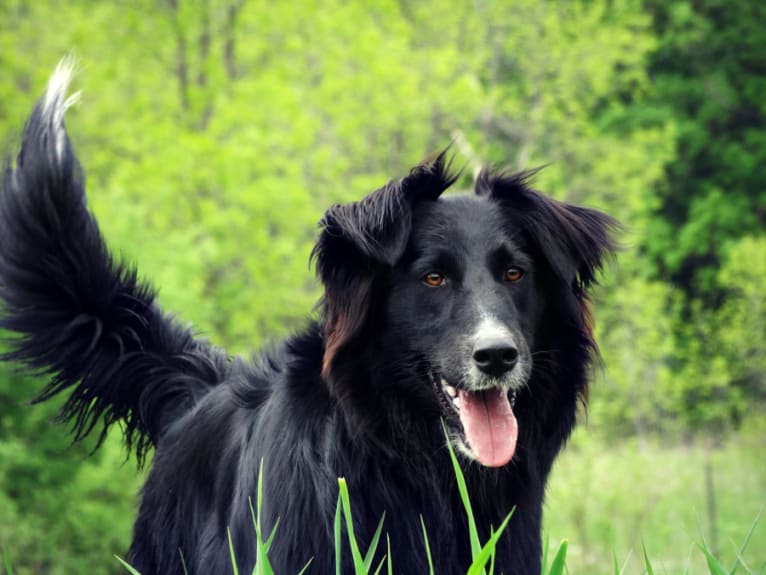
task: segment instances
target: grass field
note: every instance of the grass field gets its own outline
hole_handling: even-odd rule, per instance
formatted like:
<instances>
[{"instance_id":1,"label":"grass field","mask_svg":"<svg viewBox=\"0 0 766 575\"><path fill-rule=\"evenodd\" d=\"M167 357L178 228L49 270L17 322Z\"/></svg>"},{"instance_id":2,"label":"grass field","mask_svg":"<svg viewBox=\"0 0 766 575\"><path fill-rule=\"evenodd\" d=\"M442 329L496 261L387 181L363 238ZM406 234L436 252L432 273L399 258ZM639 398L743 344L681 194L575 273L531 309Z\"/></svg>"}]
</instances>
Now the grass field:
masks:
<instances>
[{"instance_id":1,"label":"grass field","mask_svg":"<svg viewBox=\"0 0 766 575\"><path fill-rule=\"evenodd\" d=\"M765 510L742 557L748 569L738 569L737 574L766 574L766 422L731 437L714 448L702 441L668 444L634 439L607 445L594 430L580 427L554 468L548 492L545 513L545 529L549 533L551 551L557 550L562 539L568 539L566 563L569 574L612 574L615 554L626 575L645 574L642 540L656 574L710 574L703 552L694 544L704 538L729 573L736 559L737 552L759 512ZM0 545L14 561L13 575L25 575L40 572L26 565L24 548L0 540ZM115 482L130 475L130 466L121 466L122 457L118 443L114 442L106 465L114 467ZM110 553L124 554L127 539L117 548L103 551L104 559L115 567L110 572L122 572ZM121 518L122 524L114 526L115 532L128 533L133 517L132 513ZM68 573L67 569L52 568L49 572ZM716 510L711 518L711 492ZM39 545L46 545L46 537L40 535ZM5 570L0 559L0 574Z\"/></svg>"},{"instance_id":2,"label":"grass field","mask_svg":"<svg viewBox=\"0 0 766 575\"><path fill-rule=\"evenodd\" d=\"M701 442L664 446L655 441L632 440L608 447L586 429L580 429L555 466L548 493L544 524L554 546L562 537L569 540L568 567L571 574L612 573L613 552L621 565L627 560L625 574L639 574L644 571L642 539L656 573L681 574L708 573L704 555L695 544L703 538L730 570L753 521L766 504L766 434L761 424L759 429L753 429L730 438L715 448ZM766 510L742 556L752 574L766 573Z\"/></svg>"}]
</instances>

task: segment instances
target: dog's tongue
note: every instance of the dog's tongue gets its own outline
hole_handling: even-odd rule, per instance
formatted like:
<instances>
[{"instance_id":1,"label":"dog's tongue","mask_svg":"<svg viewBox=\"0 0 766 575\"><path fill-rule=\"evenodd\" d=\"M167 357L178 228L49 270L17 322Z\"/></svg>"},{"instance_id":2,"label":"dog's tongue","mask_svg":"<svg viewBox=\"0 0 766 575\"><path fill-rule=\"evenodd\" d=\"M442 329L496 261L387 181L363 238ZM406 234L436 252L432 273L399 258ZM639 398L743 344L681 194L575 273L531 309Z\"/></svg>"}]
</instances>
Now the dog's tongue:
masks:
<instances>
[{"instance_id":1,"label":"dog's tongue","mask_svg":"<svg viewBox=\"0 0 766 575\"><path fill-rule=\"evenodd\" d=\"M518 426L510 402L506 393L499 389L494 389L481 392L472 393L459 390L460 405L459 414L469 446L479 462L484 466L493 467L499 467L508 463L514 455L518 434Z\"/></svg>"}]
</instances>

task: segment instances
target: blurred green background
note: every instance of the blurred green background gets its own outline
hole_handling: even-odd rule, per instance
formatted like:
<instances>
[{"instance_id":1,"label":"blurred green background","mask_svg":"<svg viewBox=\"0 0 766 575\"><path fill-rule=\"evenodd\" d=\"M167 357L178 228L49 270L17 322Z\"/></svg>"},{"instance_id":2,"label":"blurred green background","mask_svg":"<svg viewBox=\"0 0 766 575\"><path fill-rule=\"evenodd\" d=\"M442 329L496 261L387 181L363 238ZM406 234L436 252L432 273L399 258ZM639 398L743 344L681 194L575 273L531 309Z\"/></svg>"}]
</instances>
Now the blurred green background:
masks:
<instances>
[{"instance_id":1,"label":"blurred green background","mask_svg":"<svg viewBox=\"0 0 766 575\"><path fill-rule=\"evenodd\" d=\"M534 185L560 199L602 208L625 223L622 252L593 297L603 365L595 375L587 416L553 473L544 518L552 543L568 537L571 573L607 573L614 553L629 573L640 573L642 539L659 573L700 572L705 560L692 544L703 536L729 565L766 498L766 305L766 2L751 0L436 1L422 0L287 3L246 0L0 1L0 147L14 151L25 120L61 55L73 51L82 65L74 87L83 91L82 101L69 115L68 127L88 177L89 201L114 252L140 263L140 273L159 286L161 303L231 352L245 352L304 325L320 292L307 260L323 209L336 202L357 199L453 141L458 164L468 167L459 185L469 188L473 169L484 163L520 169L546 165ZM52 424L56 405L27 406L43 381L21 377L6 365L0 366L0 542L20 574L121 573L112 555L126 552L141 476L121 448L118 433L93 457L87 444L70 447L64 426ZM762 521L742 557L753 573L766 573L766 525Z\"/></svg>"}]
</instances>

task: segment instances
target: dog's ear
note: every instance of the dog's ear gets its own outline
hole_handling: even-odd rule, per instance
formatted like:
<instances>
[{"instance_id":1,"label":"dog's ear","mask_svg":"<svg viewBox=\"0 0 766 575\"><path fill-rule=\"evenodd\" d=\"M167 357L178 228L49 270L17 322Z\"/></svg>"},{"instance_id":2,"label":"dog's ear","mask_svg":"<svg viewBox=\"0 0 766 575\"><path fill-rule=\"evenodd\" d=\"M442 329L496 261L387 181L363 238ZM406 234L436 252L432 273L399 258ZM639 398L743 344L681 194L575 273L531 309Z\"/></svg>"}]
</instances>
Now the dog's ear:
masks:
<instances>
[{"instance_id":1,"label":"dog's ear","mask_svg":"<svg viewBox=\"0 0 766 575\"><path fill-rule=\"evenodd\" d=\"M325 348L322 376L329 377L335 359L339 352L359 335L369 317L375 280L382 271L393 266L403 254L409 238L413 205L420 201L436 200L458 177L451 174L446 149L432 161L417 166L405 177L397 181L392 181L370 194L360 201L331 207L320 221L321 233L311 255L316 261L317 273L324 287L323 310Z\"/></svg>"},{"instance_id":2,"label":"dog's ear","mask_svg":"<svg viewBox=\"0 0 766 575\"><path fill-rule=\"evenodd\" d=\"M477 179L476 192L481 195L487 195L511 209L522 224L532 241L547 261L554 274L571 286L578 299L584 298L588 287L595 281L597 272L617 248L612 235L621 228L617 221L603 212L557 201L529 188L528 181L537 171L522 172L514 175L489 173L485 171Z\"/></svg>"}]
</instances>

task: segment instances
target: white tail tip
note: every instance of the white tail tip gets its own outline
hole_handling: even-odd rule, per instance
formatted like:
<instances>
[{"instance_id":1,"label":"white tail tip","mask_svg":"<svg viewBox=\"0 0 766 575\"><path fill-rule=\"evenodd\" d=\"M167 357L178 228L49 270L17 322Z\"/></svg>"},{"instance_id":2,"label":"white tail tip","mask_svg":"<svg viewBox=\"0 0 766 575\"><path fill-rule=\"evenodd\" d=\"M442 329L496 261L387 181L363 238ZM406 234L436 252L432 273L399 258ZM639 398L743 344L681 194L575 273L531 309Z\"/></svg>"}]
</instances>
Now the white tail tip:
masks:
<instances>
[{"instance_id":1,"label":"white tail tip","mask_svg":"<svg viewBox=\"0 0 766 575\"><path fill-rule=\"evenodd\" d=\"M78 101L81 92L75 92L67 97L69 86L77 68L77 63L74 57L69 55L62 58L48 82L42 102L42 113L44 120L50 127L53 133L53 139L55 143L57 156L61 161L66 141L66 135L64 129L64 117L67 109Z\"/></svg>"}]
</instances>

